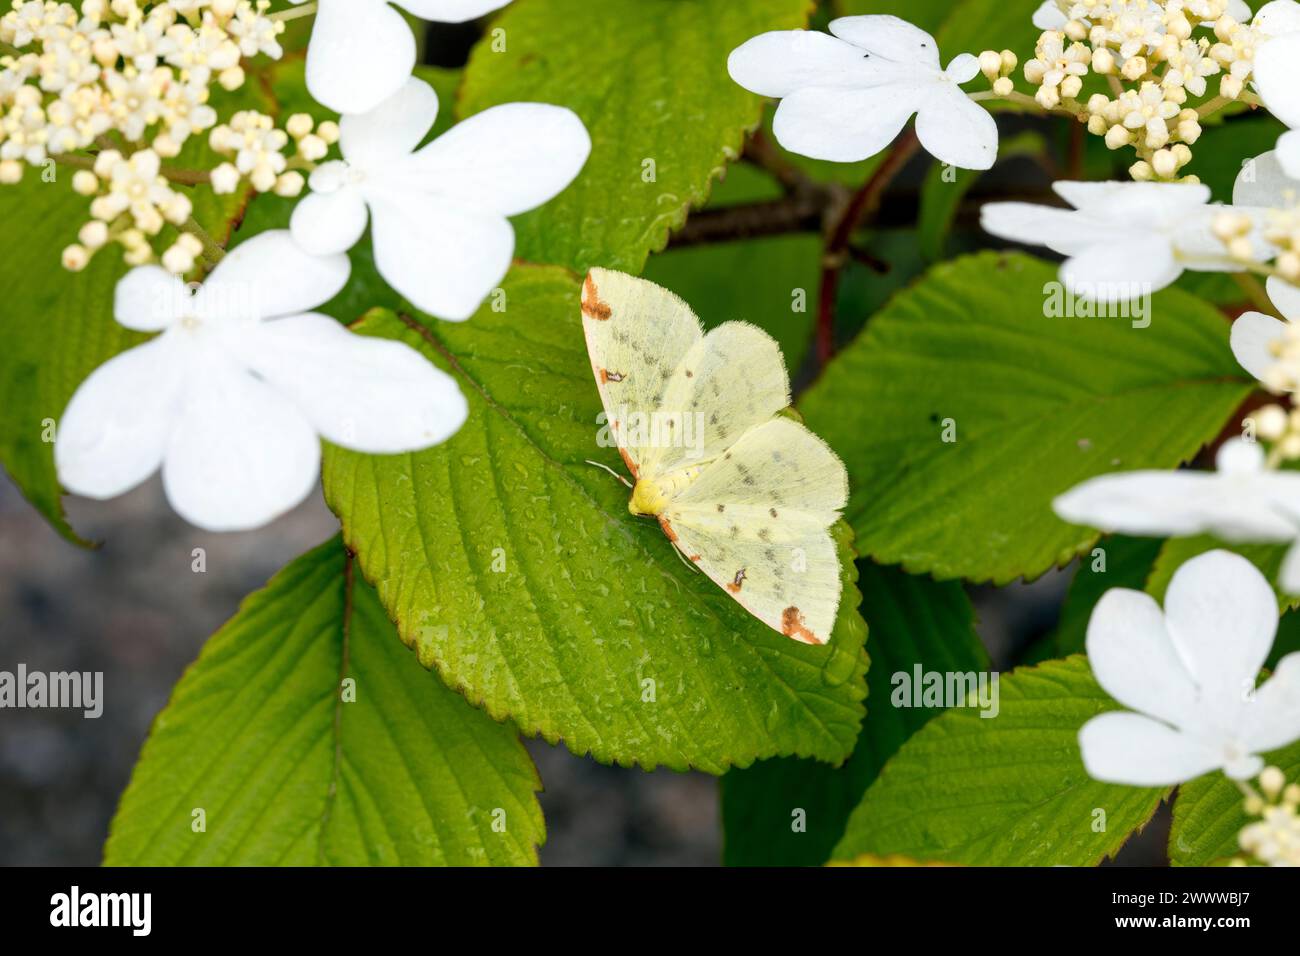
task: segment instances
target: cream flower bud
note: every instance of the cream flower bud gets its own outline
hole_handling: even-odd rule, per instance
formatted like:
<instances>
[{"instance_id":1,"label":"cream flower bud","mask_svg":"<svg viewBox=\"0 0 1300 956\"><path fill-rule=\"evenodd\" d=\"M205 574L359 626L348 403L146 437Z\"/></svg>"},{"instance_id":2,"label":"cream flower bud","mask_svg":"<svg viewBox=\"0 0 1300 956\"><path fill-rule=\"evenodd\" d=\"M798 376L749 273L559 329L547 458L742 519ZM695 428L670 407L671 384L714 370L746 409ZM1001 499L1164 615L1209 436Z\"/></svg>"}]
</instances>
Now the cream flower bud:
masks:
<instances>
[{"instance_id":1,"label":"cream flower bud","mask_svg":"<svg viewBox=\"0 0 1300 956\"><path fill-rule=\"evenodd\" d=\"M1285 786L1285 778L1281 769L1275 766L1267 766L1260 774L1258 779L1261 790L1266 798L1272 801L1276 800Z\"/></svg>"},{"instance_id":2,"label":"cream flower bud","mask_svg":"<svg viewBox=\"0 0 1300 956\"><path fill-rule=\"evenodd\" d=\"M297 171L290 171L281 175L276 182L274 192L280 196L290 198L296 197L301 194L306 182L302 174Z\"/></svg>"},{"instance_id":3,"label":"cream flower bud","mask_svg":"<svg viewBox=\"0 0 1300 956\"><path fill-rule=\"evenodd\" d=\"M1171 179L1177 174L1177 163L1171 150L1167 149L1160 149L1154 153L1151 159L1151 165L1157 176L1163 179Z\"/></svg>"},{"instance_id":4,"label":"cream flower bud","mask_svg":"<svg viewBox=\"0 0 1300 956\"><path fill-rule=\"evenodd\" d=\"M251 184L256 191L264 193L272 191L276 184L278 177L275 171L265 164L254 169L249 178Z\"/></svg>"},{"instance_id":5,"label":"cream flower bud","mask_svg":"<svg viewBox=\"0 0 1300 956\"><path fill-rule=\"evenodd\" d=\"M90 257L88 251L82 246L78 244L71 244L62 251L62 263L64 268L74 272L78 272L84 269L88 263Z\"/></svg>"},{"instance_id":6,"label":"cream flower bud","mask_svg":"<svg viewBox=\"0 0 1300 956\"><path fill-rule=\"evenodd\" d=\"M1105 142L1108 148L1115 150L1131 144L1133 136L1131 131L1122 125L1116 124L1109 129L1105 134Z\"/></svg>"},{"instance_id":7,"label":"cream flower bud","mask_svg":"<svg viewBox=\"0 0 1300 956\"><path fill-rule=\"evenodd\" d=\"M298 152L306 160L314 162L325 157L328 152L328 145L318 135L310 134L300 138L298 145Z\"/></svg>"},{"instance_id":8,"label":"cream flower bud","mask_svg":"<svg viewBox=\"0 0 1300 956\"><path fill-rule=\"evenodd\" d=\"M1116 64L1113 53L1107 48L1101 47L1093 51L1092 60L1092 70L1096 73L1102 75L1108 75L1114 72Z\"/></svg>"},{"instance_id":9,"label":"cream flower bud","mask_svg":"<svg viewBox=\"0 0 1300 956\"><path fill-rule=\"evenodd\" d=\"M1198 119L1193 117L1179 120L1177 127L1178 136L1184 143L1193 144L1199 139L1202 132L1202 128L1199 123Z\"/></svg>"},{"instance_id":10,"label":"cream flower bud","mask_svg":"<svg viewBox=\"0 0 1300 956\"><path fill-rule=\"evenodd\" d=\"M1230 99L1235 99L1239 97L1242 91L1243 85L1243 80L1229 73L1223 76L1220 85L1220 94Z\"/></svg>"},{"instance_id":11,"label":"cream flower bud","mask_svg":"<svg viewBox=\"0 0 1300 956\"><path fill-rule=\"evenodd\" d=\"M1132 179L1139 182L1152 180L1154 176L1152 168L1146 161L1138 161L1129 168L1129 172Z\"/></svg>"},{"instance_id":12,"label":"cream flower bud","mask_svg":"<svg viewBox=\"0 0 1300 956\"><path fill-rule=\"evenodd\" d=\"M106 150L99 153L96 157L93 168L95 174L102 178L107 178L111 176L113 168L122 161L122 154L116 150Z\"/></svg>"},{"instance_id":13,"label":"cream flower bud","mask_svg":"<svg viewBox=\"0 0 1300 956\"><path fill-rule=\"evenodd\" d=\"M220 72L218 76L218 82L226 91L232 91L237 89L242 86L245 81L245 74L242 68L237 65L228 68Z\"/></svg>"},{"instance_id":14,"label":"cream flower bud","mask_svg":"<svg viewBox=\"0 0 1300 956\"><path fill-rule=\"evenodd\" d=\"M1061 84L1060 89L1062 97L1072 99L1078 95L1082 87L1082 80L1079 76L1071 75L1065 78Z\"/></svg>"},{"instance_id":15,"label":"cream flower bud","mask_svg":"<svg viewBox=\"0 0 1300 956\"><path fill-rule=\"evenodd\" d=\"M338 142L340 137L340 129L338 124L333 121L324 121L317 126L316 133L326 144L332 145ZM994 83L994 89L997 90L998 83ZM1003 92L998 95L1005 95Z\"/></svg>"},{"instance_id":16,"label":"cream flower bud","mask_svg":"<svg viewBox=\"0 0 1300 956\"><path fill-rule=\"evenodd\" d=\"M211 184L214 191L218 194L229 194L235 192L238 187L240 176L239 172L233 164L227 162L221 164L211 171Z\"/></svg>"},{"instance_id":17,"label":"cream flower bud","mask_svg":"<svg viewBox=\"0 0 1300 956\"><path fill-rule=\"evenodd\" d=\"M1275 260L1275 266L1282 277L1293 284L1300 280L1300 255L1293 252L1285 252Z\"/></svg>"},{"instance_id":18,"label":"cream flower bud","mask_svg":"<svg viewBox=\"0 0 1300 956\"><path fill-rule=\"evenodd\" d=\"M177 243L166 250L161 258L162 266L168 271L177 275L182 275L194 268L195 262L194 256L187 250L183 248Z\"/></svg>"},{"instance_id":19,"label":"cream flower bud","mask_svg":"<svg viewBox=\"0 0 1300 956\"><path fill-rule=\"evenodd\" d=\"M1024 75L1027 81L1032 84L1037 85L1041 83L1046 73L1046 65L1041 61L1036 59L1032 59L1026 62L1024 69Z\"/></svg>"},{"instance_id":20,"label":"cream flower bud","mask_svg":"<svg viewBox=\"0 0 1300 956\"><path fill-rule=\"evenodd\" d=\"M314 125L314 119L307 113L296 113L289 117L285 125L286 132L295 140L301 139L311 133Z\"/></svg>"},{"instance_id":21,"label":"cream flower bud","mask_svg":"<svg viewBox=\"0 0 1300 956\"><path fill-rule=\"evenodd\" d=\"M182 146L167 134L161 134L153 139L152 148L160 157L167 158L173 158L179 154Z\"/></svg>"},{"instance_id":22,"label":"cream flower bud","mask_svg":"<svg viewBox=\"0 0 1300 956\"><path fill-rule=\"evenodd\" d=\"M1065 34L1072 40L1077 41L1081 41L1087 38L1089 31L1087 26L1081 20L1073 19L1066 23L1063 29Z\"/></svg>"},{"instance_id":23,"label":"cream flower bud","mask_svg":"<svg viewBox=\"0 0 1300 956\"><path fill-rule=\"evenodd\" d=\"M103 222L98 220L93 220L84 224L79 231L78 238L82 245L91 251L100 248L107 242L109 233L107 225Z\"/></svg>"},{"instance_id":24,"label":"cream flower bud","mask_svg":"<svg viewBox=\"0 0 1300 956\"><path fill-rule=\"evenodd\" d=\"M74 191L83 196L90 196L96 194L99 189L99 181L95 174L89 170L79 170L73 175L72 184Z\"/></svg>"},{"instance_id":25,"label":"cream flower bud","mask_svg":"<svg viewBox=\"0 0 1300 956\"><path fill-rule=\"evenodd\" d=\"M1257 436L1267 441L1275 441L1282 437L1288 430L1288 416L1285 410L1278 405L1272 404L1260 408L1253 413L1250 419L1254 422Z\"/></svg>"},{"instance_id":26,"label":"cream flower bud","mask_svg":"<svg viewBox=\"0 0 1300 956\"><path fill-rule=\"evenodd\" d=\"M1121 75L1126 79L1132 81L1136 81L1145 75L1148 71L1148 67L1147 60L1143 57L1137 55L1126 60L1121 70Z\"/></svg>"},{"instance_id":27,"label":"cream flower bud","mask_svg":"<svg viewBox=\"0 0 1300 956\"><path fill-rule=\"evenodd\" d=\"M1041 86L1035 95L1035 100L1045 109L1052 109L1059 105L1060 101L1060 95L1057 87L1051 86Z\"/></svg>"},{"instance_id":28,"label":"cream flower bud","mask_svg":"<svg viewBox=\"0 0 1300 956\"><path fill-rule=\"evenodd\" d=\"M1192 153L1188 146L1182 143L1177 143L1171 149L1177 164L1180 169L1189 163L1192 158Z\"/></svg>"},{"instance_id":29,"label":"cream flower bud","mask_svg":"<svg viewBox=\"0 0 1300 956\"><path fill-rule=\"evenodd\" d=\"M15 184L21 181L23 173L23 168L21 163L16 160L5 160L0 162L0 184L4 184L8 185Z\"/></svg>"},{"instance_id":30,"label":"cream flower bud","mask_svg":"<svg viewBox=\"0 0 1300 956\"><path fill-rule=\"evenodd\" d=\"M1002 62L1002 69L1004 73L1009 74L1015 70L1018 64L1018 59L1015 53L1009 49L1003 49L1000 54Z\"/></svg>"},{"instance_id":31,"label":"cream flower bud","mask_svg":"<svg viewBox=\"0 0 1300 956\"><path fill-rule=\"evenodd\" d=\"M979 64L981 72L992 82L1000 77L1002 70L1002 57L998 52L991 50L985 50L979 56Z\"/></svg>"},{"instance_id":32,"label":"cream flower bud","mask_svg":"<svg viewBox=\"0 0 1300 956\"><path fill-rule=\"evenodd\" d=\"M1098 136L1105 136L1108 131L1108 125L1104 117L1100 115L1093 115L1089 117L1087 125L1089 132Z\"/></svg>"},{"instance_id":33,"label":"cream flower bud","mask_svg":"<svg viewBox=\"0 0 1300 956\"><path fill-rule=\"evenodd\" d=\"M1087 102L1087 108L1089 112L1095 115L1103 114L1110 104L1110 99L1104 94L1097 93L1092 95Z\"/></svg>"}]
</instances>

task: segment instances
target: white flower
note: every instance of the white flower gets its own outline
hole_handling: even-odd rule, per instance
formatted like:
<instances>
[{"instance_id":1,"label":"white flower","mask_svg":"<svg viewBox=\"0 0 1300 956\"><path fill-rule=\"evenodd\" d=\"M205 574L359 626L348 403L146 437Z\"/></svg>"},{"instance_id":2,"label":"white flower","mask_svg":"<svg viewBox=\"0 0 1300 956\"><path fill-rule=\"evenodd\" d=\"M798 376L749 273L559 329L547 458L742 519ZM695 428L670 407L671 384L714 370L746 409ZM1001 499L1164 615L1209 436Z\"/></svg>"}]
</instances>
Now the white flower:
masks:
<instances>
[{"instance_id":1,"label":"white flower","mask_svg":"<svg viewBox=\"0 0 1300 956\"><path fill-rule=\"evenodd\" d=\"M426 146L415 150L435 120L439 104L433 88L412 77L395 95L367 114L345 115L340 122L340 146L344 160L324 163L310 177L311 192L295 207L290 229L305 250L320 255L343 252L364 234L369 209L376 267L388 283L419 309L445 319L462 320L469 317L510 267L515 235L507 218L542 204L564 189L580 171L590 151L590 138L577 115L562 107L532 103L503 104L472 116Z\"/></svg>"},{"instance_id":2,"label":"white flower","mask_svg":"<svg viewBox=\"0 0 1300 956\"><path fill-rule=\"evenodd\" d=\"M1112 589L1096 604L1087 631L1087 656L1098 683L1129 711L1107 712L1086 722L1078 736L1086 770L1096 780L1140 786L1168 786L1220 769L1234 779L1250 779L1264 768L1260 755L1300 738L1300 652L1282 658L1269 680L1256 689L1255 682L1273 644L1278 621L1277 600L1261 573L1246 559L1225 551L1208 551L1177 569L1167 589L1163 612L1151 595L1128 589Z\"/></svg>"},{"instance_id":3,"label":"white flower","mask_svg":"<svg viewBox=\"0 0 1300 956\"><path fill-rule=\"evenodd\" d=\"M1231 331L1231 345L1234 355L1242 366L1264 384L1274 391L1294 391L1297 387L1296 370L1300 368L1300 312L1300 289L1277 277L1269 277L1266 285L1269 298L1288 321L1282 321L1270 315L1253 311L1245 312L1234 321Z\"/></svg>"},{"instance_id":4,"label":"white flower","mask_svg":"<svg viewBox=\"0 0 1300 956\"><path fill-rule=\"evenodd\" d=\"M1251 214L1250 210L1207 205L1211 195L1208 186L1186 183L1085 182L1067 181L1055 183L1053 189L1076 209L1069 210L1016 202L986 204L981 211L981 225L991 234L1020 243L1045 246L1068 258L1061 270L1062 279L1071 293L1100 301L1125 301L1173 284L1185 269L1208 271L1240 271L1242 264L1231 258L1212 230L1215 216L1226 210Z\"/></svg>"},{"instance_id":5,"label":"white flower","mask_svg":"<svg viewBox=\"0 0 1300 956\"><path fill-rule=\"evenodd\" d=\"M285 230L256 235L230 252L196 293L161 268L146 265L132 270L117 285L114 304L116 321L129 328L163 334L100 365L77 389L58 426L55 457L60 479L68 491L99 499L116 496L139 484L161 466L165 491L175 510L191 523L214 532L261 526L296 505L310 493L319 472L320 438L366 453L395 453L421 449L443 441L461 426L468 408L454 381L404 343L353 334L332 319L308 311L333 297L346 283L350 271L346 256L314 257L300 250Z\"/></svg>"},{"instance_id":6,"label":"white flower","mask_svg":"<svg viewBox=\"0 0 1300 956\"><path fill-rule=\"evenodd\" d=\"M319 0L307 54L306 79L309 91L318 102L339 113L365 113L393 95L403 86L416 64L416 42L410 27L388 0ZM458 23L471 20L505 5L510 0L396 0L398 6L423 20Z\"/></svg>"},{"instance_id":7,"label":"white flower","mask_svg":"<svg viewBox=\"0 0 1300 956\"><path fill-rule=\"evenodd\" d=\"M777 140L788 150L819 159L846 162L860 161L879 152L896 137L911 116L916 113L916 132L922 146L941 161L962 168L987 169L996 161L998 130L991 116L958 87L980 73L977 57L963 53L941 69L937 43L928 33L894 16L875 15L840 18L830 22L831 35L800 30L769 32L750 39L732 52L727 63L731 77L740 85L763 96L782 98L772 124Z\"/></svg>"},{"instance_id":8,"label":"white flower","mask_svg":"<svg viewBox=\"0 0 1300 956\"><path fill-rule=\"evenodd\" d=\"M1274 0L1259 11L1252 26L1268 38L1255 50L1253 72L1254 83L1265 106L1291 129L1279 138L1277 146L1278 157L1288 176L1300 179L1300 59L1300 4L1290 0Z\"/></svg>"},{"instance_id":9,"label":"white flower","mask_svg":"<svg viewBox=\"0 0 1300 956\"><path fill-rule=\"evenodd\" d=\"M1053 511L1065 521L1110 532L1159 537L1210 534L1230 543L1291 543L1280 573L1279 585L1289 593L1300 594L1300 472L1265 468L1265 455L1259 444L1236 438L1225 443L1218 452L1215 472L1146 470L1104 475L1087 480L1054 499Z\"/></svg>"}]
</instances>

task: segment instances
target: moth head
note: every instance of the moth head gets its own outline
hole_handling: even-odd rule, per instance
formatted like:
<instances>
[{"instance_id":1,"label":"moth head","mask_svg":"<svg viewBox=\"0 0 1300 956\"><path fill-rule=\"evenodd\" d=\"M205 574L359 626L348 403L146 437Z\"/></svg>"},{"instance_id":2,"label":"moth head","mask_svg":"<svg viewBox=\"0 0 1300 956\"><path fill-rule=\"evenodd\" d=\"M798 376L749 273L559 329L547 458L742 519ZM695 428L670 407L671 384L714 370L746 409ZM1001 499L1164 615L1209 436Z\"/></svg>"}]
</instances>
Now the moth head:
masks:
<instances>
[{"instance_id":1,"label":"moth head","mask_svg":"<svg viewBox=\"0 0 1300 956\"><path fill-rule=\"evenodd\" d=\"M667 499L658 485L650 479L641 479L636 482L628 507L631 514L639 516L657 516L663 511L667 504Z\"/></svg>"}]
</instances>

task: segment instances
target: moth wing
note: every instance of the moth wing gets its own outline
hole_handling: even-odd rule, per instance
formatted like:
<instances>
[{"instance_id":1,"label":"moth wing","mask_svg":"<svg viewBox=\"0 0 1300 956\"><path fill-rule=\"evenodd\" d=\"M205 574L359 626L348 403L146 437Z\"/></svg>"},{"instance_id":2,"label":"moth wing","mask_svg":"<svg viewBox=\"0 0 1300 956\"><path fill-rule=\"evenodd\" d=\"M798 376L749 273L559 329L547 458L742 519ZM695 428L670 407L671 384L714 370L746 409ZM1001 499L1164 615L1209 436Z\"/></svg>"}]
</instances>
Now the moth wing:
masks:
<instances>
[{"instance_id":1,"label":"moth wing","mask_svg":"<svg viewBox=\"0 0 1300 956\"><path fill-rule=\"evenodd\" d=\"M709 331L688 350L671 376L653 422L659 430L658 439L648 451L644 471L648 475L658 475L717 458L749 429L767 421L790 404L789 379L782 354L776 341L760 328L744 322L727 322Z\"/></svg>"},{"instance_id":2,"label":"moth wing","mask_svg":"<svg viewBox=\"0 0 1300 956\"><path fill-rule=\"evenodd\" d=\"M736 444L704 468L698 479L670 501L662 517L666 528L683 552L752 614L777 631L805 643L825 643L830 637L841 597L840 560L829 530L847 501L849 481L842 462L821 439L793 419L777 417L745 433Z\"/></svg>"},{"instance_id":3,"label":"moth wing","mask_svg":"<svg viewBox=\"0 0 1300 956\"><path fill-rule=\"evenodd\" d=\"M629 435L628 419L635 414L647 421L664 398L668 381L684 356L703 335L698 319L682 299L652 282L609 270L594 268L588 273L583 286L581 305L582 321L589 355L609 426L627 465L635 476L639 476L648 448L630 443L625 436Z\"/></svg>"}]
</instances>

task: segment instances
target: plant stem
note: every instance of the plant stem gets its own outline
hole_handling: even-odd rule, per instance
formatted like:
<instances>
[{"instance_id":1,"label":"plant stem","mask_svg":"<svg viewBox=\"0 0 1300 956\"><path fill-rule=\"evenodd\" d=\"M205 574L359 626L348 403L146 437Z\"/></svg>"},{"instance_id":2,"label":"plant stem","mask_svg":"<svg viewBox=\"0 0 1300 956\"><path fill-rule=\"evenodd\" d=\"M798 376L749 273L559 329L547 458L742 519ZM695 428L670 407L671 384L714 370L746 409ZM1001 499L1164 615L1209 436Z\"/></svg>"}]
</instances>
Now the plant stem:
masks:
<instances>
[{"instance_id":1,"label":"plant stem","mask_svg":"<svg viewBox=\"0 0 1300 956\"><path fill-rule=\"evenodd\" d=\"M317 3L312 2L301 4L291 8L267 15L269 20L282 22L313 15L317 12Z\"/></svg>"},{"instance_id":2,"label":"plant stem","mask_svg":"<svg viewBox=\"0 0 1300 956\"><path fill-rule=\"evenodd\" d=\"M816 346L819 363L824 366L833 356L835 350L834 335L835 304L843 268L849 258L848 250L853 234L862 222L873 215L879 207L884 190L918 150L920 145L913 128L909 128L895 143L880 165L851 199L829 233L823 253L819 293L816 332Z\"/></svg>"},{"instance_id":3,"label":"plant stem","mask_svg":"<svg viewBox=\"0 0 1300 956\"><path fill-rule=\"evenodd\" d=\"M1248 272L1236 272L1232 274L1234 279L1246 295L1249 301L1265 314L1276 317L1281 317L1268 295L1265 287L1256 276Z\"/></svg>"},{"instance_id":4,"label":"plant stem","mask_svg":"<svg viewBox=\"0 0 1300 956\"><path fill-rule=\"evenodd\" d=\"M178 227L183 231L194 235L203 245L202 255L205 261L212 265L219 263L225 255L225 250L202 227L194 218L190 217L184 224Z\"/></svg>"}]
</instances>

